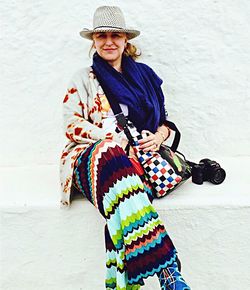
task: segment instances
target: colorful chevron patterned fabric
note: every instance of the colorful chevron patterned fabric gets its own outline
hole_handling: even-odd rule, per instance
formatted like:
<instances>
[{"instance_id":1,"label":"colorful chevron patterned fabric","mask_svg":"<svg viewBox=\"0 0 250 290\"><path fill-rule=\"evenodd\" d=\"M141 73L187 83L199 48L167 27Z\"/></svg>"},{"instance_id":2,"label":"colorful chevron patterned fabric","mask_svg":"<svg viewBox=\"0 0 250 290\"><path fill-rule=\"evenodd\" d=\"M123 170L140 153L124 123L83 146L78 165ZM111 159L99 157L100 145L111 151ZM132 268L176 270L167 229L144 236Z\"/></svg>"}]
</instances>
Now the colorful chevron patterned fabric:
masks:
<instances>
[{"instance_id":1,"label":"colorful chevron patterned fabric","mask_svg":"<svg viewBox=\"0 0 250 290\"><path fill-rule=\"evenodd\" d=\"M106 254L106 289L128 290L129 289L133 290L140 289L140 285L144 285L144 279L157 273L172 263L176 257L176 251L170 238L167 233L165 228L151 202L152 192L145 179L137 174L134 167L121 147L115 142L111 140L99 141L90 146L80 155L76 161L74 173L74 182L77 187L98 210L106 220L105 234Z\"/></svg>"}]
</instances>

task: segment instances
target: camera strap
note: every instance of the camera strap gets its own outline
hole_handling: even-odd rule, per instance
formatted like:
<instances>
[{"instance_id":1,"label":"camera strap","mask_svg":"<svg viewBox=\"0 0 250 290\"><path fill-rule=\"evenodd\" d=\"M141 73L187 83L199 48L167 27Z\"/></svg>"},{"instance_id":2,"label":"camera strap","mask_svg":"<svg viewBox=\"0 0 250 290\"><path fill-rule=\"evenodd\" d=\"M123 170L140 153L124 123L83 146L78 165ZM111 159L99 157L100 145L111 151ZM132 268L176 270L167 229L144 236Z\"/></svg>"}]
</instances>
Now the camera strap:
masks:
<instances>
[{"instance_id":1,"label":"camera strap","mask_svg":"<svg viewBox=\"0 0 250 290\"><path fill-rule=\"evenodd\" d=\"M110 99L110 98L107 94L106 96L107 98L114 114L116 118L118 127L122 128L129 141L130 145L134 144L133 143L133 138L130 132L128 124L128 120L123 113L119 104L115 99ZM170 148L173 152L176 152L179 145L181 136L180 132L174 123L168 120L164 120L164 125L167 125L171 130L175 131L175 134L173 142Z\"/></svg>"}]
</instances>

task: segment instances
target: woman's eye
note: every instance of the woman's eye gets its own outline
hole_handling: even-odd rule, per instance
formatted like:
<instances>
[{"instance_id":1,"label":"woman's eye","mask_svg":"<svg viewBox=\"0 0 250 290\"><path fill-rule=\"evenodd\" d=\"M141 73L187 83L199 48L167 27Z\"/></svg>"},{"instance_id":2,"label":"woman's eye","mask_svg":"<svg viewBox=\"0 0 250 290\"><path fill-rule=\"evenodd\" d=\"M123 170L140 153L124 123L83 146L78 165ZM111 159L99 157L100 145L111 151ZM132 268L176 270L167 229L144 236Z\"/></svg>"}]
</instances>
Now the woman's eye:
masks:
<instances>
[{"instance_id":1,"label":"woman's eye","mask_svg":"<svg viewBox=\"0 0 250 290\"><path fill-rule=\"evenodd\" d=\"M95 37L99 38L104 38L106 36L104 34L100 34Z\"/></svg>"}]
</instances>

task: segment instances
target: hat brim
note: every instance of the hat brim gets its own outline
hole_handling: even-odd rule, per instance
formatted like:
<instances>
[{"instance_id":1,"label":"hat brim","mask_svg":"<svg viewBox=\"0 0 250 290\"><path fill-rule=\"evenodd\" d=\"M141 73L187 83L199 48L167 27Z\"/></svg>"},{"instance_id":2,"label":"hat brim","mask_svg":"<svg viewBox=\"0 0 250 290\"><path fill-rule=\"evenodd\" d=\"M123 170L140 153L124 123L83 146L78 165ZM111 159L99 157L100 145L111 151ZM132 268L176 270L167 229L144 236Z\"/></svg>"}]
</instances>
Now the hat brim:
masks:
<instances>
[{"instance_id":1,"label":"hat brim","mask_svg":"<svg viewBox=\"0 0 250 290\"><path fill-rule=\"evenodd\" d=\"M100 32L122 32L127 34L127 37L129 40L134 38L140 35L140 31L131 29L126 29L108 28L98 28L93 30L86 29L82 29L84 30L80 31L80 36L86 39L92 40L93 39L92 37L93 33Z\"/></svg>"}]
</instances>

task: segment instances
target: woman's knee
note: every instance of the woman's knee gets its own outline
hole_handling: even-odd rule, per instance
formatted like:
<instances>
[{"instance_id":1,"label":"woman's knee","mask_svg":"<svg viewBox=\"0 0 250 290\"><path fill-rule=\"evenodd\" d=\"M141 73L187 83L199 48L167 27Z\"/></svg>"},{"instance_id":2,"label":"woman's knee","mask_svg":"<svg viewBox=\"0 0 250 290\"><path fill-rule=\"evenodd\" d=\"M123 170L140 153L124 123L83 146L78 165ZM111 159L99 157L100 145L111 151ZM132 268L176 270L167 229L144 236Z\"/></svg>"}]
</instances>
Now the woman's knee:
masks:
<instances>
[{"instance_id":1,"label":"woman's knee","mask_svg":"<svg viewBox=\"0 0 250 290\"><path fill-rule=\"evenodd\" d=\"M105 153L107 153L109 155L117 156L122 155L127 157L127 156L124 150L119 143L116 142L112 140L106 139L105 140L101 140L98 145L99 149L105 157Z\"/></svg>"},{"instance_id":2,"label":"woman's knee","mask_svg":"<svg viewBox=\"0 0 250 290\"><path fill-rule=\"evenodd\" d=\"M112 148L120 147L122 149L121 145L117 142L113 140L109 139L103 139L105 140L100 140L99 142L99 146L104 147L111 148L112 151Z\"/></svg>"}]
</instances>

